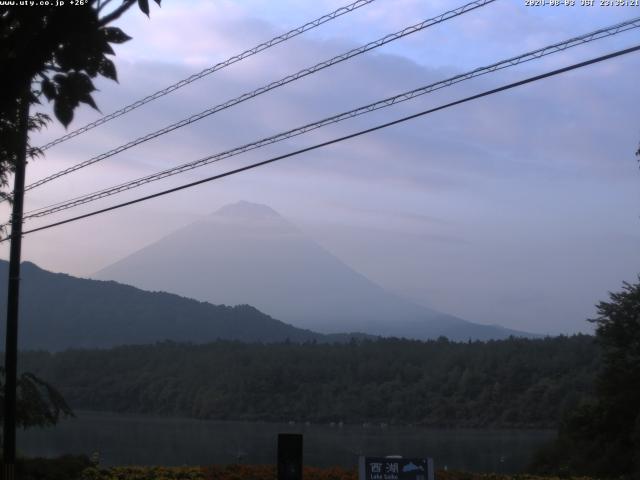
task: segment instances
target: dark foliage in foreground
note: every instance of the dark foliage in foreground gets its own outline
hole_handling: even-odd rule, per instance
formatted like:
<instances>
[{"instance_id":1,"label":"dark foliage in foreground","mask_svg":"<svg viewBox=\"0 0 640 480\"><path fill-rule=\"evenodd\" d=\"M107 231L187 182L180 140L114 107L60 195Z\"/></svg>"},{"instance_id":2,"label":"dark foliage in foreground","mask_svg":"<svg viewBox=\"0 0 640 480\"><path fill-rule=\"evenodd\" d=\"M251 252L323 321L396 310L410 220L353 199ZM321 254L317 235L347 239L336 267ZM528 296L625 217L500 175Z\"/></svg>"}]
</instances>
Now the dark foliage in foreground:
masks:
<instances>
[{"instance_id":1,"label":"dark foliage in foreground","mask_svg":"<svg viewBox=\"0 0 640 480\"><path fill-rule=\"evenodd\" d=\"M209 304L163 292L149 292L118 283L83 279L46 271L29 262L23 262L22 267L20 342L20 349L62 350L66 348L103 348L126 344L149 344L169 338L184 342L191 341L202 343L223 339L228 340L278 342L287 339L300 342L309 340L328 341L348 341L352 335L344 334L324 335L288 325L269 316L248 305L229 306ZM9 263L0 260L0 291L6 290ZM6 297L0 295L0 311L6 311Z\"/></svg>"},{"instance_id":2,"label":"dark foliage in foreground","mask_svg":"<svg viewBox=\"0 0 640 480\"><path fill-rule=\"evenodd\" d=\"M89 467L82 472L79 477L75 476L64 477L65 480L209 480L272 480L277 477L276 465L212 465L210 466L192 466L170 467L150 466L142 467L138 466L114 467ZM479 473L437 470L436 475L437 480L559 480L559 477L543 477L524 474L513 475L509 474ZM303 476L304 480L358 480L358 475L357 469L337 467L321 468L309 466L303 466ZM28 476L23 480L63 480L60 476L48 476ZM593 480L585 477L574 477L569 480Z\"/></svg>"},{"instance_id":3,"label":"dark foliage in foreground","mask_svg":"<svg viewBox=\"0 0 640 480\"><path fill-rule=\"evenodd\" d=\"M60 393L51 385L31 373L23 373L17 378L16 391L16 425L21 428L54 426L63 417L73 416L73 413ZM4 402L5 368L0 365L0 426L4 421Z\"/></svg>"},{"instance_id":4,"label":"dark foliage in foreground","mask_svg":"<svg viewBox=\"0 0 640 480\"><path fill-rule=\"evenodd\" d=\"M117 7L111 1L83 0L74 7L69 5L61 8L53 2L33 2L29 5L12 5L7 2L0 3L0 64L2 68L0 79L0 189L7 187L9 174L14 171L17 160L24 148L23 139L24 127L29 132L37 131L46 126L50 119L48 115L39 112L29 116L29 106L41 104L45 100L53 103L53 111L56 117L66 128L74 118L74 111L82 103L98 109L93 97L94 88L93 80L102 77L117 81L116 67L109 55L115 54L113 46L127 41L131 38L117 27L110 25L136 3L145 14L149 15L148 0L122 0ZM38 148L32 147L27 139L26 152L28 158L33 158L42 153ZM0 190L0 199L8 197L8 193ZM29 118L25 126L23 115ZM154 0L159 6L161 0Z\"/></svg>"},{"instance_id":5,"label":"dark foliage in foreground","mask_svg":"<svg viewBox=\"0 0 640 480\"><path fill-rule=\"evenodd\" d=\"M588 474L600 477L617 477L640 478L640 283L633 285L625 283L622 292L610 294L610 302L600 302L597 306L599 316L592 321L597 324L596 337L601 350L603 367L596 379L596 395L592 402L585 404L564 416L557 440L539 453L534 466L543 473Z\"/></svg>"},{"instance_id":6,"label":"dark foliage in foreground","mask_svg":"<svg viewBox=\"0 0 640 480\"><path fill-rule=\"evenodd\" d=\"M71 405L79 409L186 416L213 419L332 422L376 422L466 426L555 427L563 412L589 395L599 362L592 336L576 336L534 340L514 339L487 342L453 343L445 339L425 342L392 339L345 344L285 343L268 345L219 342L203 345L178 344L169 342L148 346L132 346L103 350L71 350L59 353L33 352L22 355L20 365L37 373L58 386Z\"/></svg>"},{"instance_id":7,"label":"dark foliage in foreground","mask_svg":"<svg viewBox=\"0 0 640 480\"><path fill-rule=\"evenodd\" d=\"M65 455L57 458L41 458L19 459L16 466L16 470L17 478L21 480L76 480L80 479L83 471L93 466L93 463L85 456Z\"/></svg>"}]
</instances>

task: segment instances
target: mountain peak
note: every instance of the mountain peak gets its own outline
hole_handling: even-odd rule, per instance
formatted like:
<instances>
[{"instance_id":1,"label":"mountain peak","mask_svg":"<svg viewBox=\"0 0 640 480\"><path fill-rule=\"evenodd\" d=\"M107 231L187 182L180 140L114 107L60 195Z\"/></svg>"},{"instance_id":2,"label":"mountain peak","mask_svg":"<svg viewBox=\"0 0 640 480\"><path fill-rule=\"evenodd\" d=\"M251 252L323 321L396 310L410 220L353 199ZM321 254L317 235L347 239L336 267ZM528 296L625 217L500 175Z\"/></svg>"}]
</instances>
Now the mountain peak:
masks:
<instances>
[{"instance_id":1,"label":"mountain peak","mask_svg":"<svg viewBox=\"0 0 640 480\"><path fill-rule=\"evenodd\" d=\"M268 206L261 204L254 203L246 201L240 201L236 203L226 205L217 210L213 215L227 217L253 220L271 218L280 218L280 215L274 210Z\"/></svg>"},{"instance_id":2,"label":"mountain peak","mask_svg":"<svg viewBox=\"0 0 640 480\"><path fill-rule=\"evenodd\" d=\"M501 329L479 325L414 304L390 293L357 272L307 237L293 225L268 206L242 201L223 207L205 219L194 223L98 272L97 278L117 280L150 290L171 292L216 304L250 304L271 316L301 328L308 328L326 333L344 331L363 331L370 334L423 339L444 336L454 339L468 339L505 338L511 333Z\"/></svg>"}]
</instances>

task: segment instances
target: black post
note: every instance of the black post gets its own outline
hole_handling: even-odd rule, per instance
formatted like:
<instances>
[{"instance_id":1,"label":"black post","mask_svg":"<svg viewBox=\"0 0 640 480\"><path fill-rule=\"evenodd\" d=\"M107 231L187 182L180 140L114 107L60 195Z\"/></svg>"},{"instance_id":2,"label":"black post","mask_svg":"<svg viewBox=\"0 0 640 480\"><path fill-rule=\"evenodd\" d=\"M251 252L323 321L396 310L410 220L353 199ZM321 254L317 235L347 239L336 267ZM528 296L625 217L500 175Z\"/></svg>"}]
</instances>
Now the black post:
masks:
<instances>
[{"instance_id":1,"label":"black post","mask_svg":"<svg viewBox=\"0 0 640 480\"><path fill-rule=\"evenodd\" d=\"M278 454L277 477L278 480L302 480L303 460L303 434L278 434L277 456Z\"/></svg>"},{"instance_id":2,"label":"black post","mask_svg":"<svg viewBox=\"0 0 640 480\"><path fill-rule=\"evenodd\" d=\"M15 476L16 444L16 410L18 321L22 225L28 127L29 104L28 97L24 96L19 106L20 110L18 121L19 134L22 140L16 160L14 179L13 204L11 223L10 254L9 267L5 359L4 417L3 434L3 479L8 480L14 480Z\"/></svg>"}]
</instances>

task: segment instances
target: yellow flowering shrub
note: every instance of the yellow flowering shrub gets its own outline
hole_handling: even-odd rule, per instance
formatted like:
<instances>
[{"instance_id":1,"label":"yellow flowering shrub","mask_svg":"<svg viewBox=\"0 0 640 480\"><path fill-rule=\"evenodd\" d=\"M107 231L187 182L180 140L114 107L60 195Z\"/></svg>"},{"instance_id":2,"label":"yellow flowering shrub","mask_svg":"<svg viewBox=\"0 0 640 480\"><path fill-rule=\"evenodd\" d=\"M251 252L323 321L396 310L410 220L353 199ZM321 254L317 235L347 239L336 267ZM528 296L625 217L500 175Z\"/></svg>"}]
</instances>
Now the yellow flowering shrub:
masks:
<instances>
[{"instance_id":1,"label":"yellow flowering shrub","mask_svg":"<svg viewBox=\"0 0 640 480\"><path fill-rule=\"evenodd\" d=\"M80 480L276 480L276 467L272 465L216 465L204 467L119 467L101 468L95 467L89 468L84 471ZM556 477L545 477L523 474L516 475L498 474L487 474L451 471L437 471L436 476L437 480L561 480ZM356 469L347 469L340 467L321 468L311 467L304 467L303 480L358 480L358 473ZM574 477L566 480L594 480L584 477Z\"/></svg>"},{"instance_id":2,"label":"yellow flowering shrub","mask_svg":"<svg viewBox=\"0 0 640 480\"><path fill-rule=\"evenodd\" d=\"M104 468L94 467L86 469L83 473L80 480L207 480L205 473L201 467L150 467L128 466L126 467L116 467Z\"/></svg>"}]
</instances>

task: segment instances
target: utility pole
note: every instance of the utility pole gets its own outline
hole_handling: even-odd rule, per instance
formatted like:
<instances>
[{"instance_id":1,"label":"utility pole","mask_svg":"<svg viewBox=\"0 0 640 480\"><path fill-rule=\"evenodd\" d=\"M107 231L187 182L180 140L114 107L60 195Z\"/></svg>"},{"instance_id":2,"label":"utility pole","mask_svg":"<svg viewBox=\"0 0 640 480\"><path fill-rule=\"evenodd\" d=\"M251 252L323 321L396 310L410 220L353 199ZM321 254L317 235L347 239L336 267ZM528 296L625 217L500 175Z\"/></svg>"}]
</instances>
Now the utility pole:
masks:
<instances>
[{"instance_id":1,"label":"utility pole","mask_svg":"<svg viewBox=\"0 0 640 480\"><path fill-rule=\"evenodd\" d=\"M4 414L3 437L3 465L2 476L3 480L15 480L16 444L16 407L17 385L17 349L21 252L23 208L28 132L29 104L29 95L25 94L20 101L18 117L18 135L20 135L20 143L16 160L14 178L13 203L11 222L10 255L9 267L5 359Z\"/></svg>"}]
</instances>

